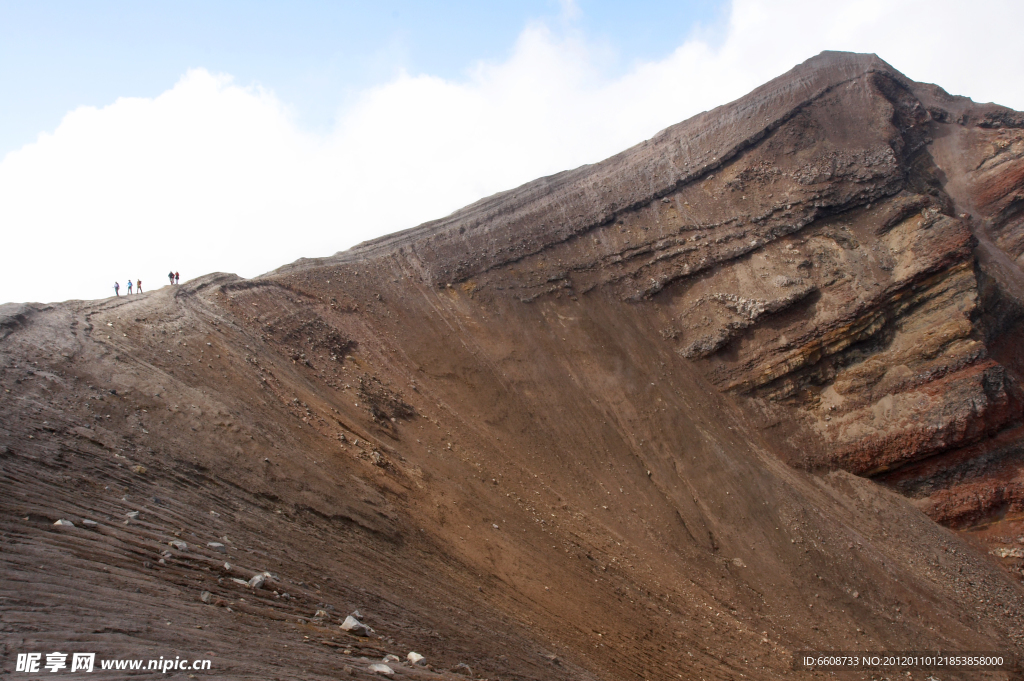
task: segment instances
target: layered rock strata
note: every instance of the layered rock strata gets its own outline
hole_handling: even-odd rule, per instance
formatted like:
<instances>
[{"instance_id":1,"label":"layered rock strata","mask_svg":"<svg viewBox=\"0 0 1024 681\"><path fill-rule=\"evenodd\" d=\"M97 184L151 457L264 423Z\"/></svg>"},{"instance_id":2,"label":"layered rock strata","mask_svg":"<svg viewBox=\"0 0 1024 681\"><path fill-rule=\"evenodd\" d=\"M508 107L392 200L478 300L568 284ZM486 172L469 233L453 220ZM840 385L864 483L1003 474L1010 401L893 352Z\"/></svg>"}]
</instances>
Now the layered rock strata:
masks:
<instances>
[{"instance_id":1,"label":"layered rock strata","mask_svg":"<svg viewBox=\"0 0 1024 681\"><path fill-rule=\"evenodd\" d=\"M812 467L839 468L889 481L894 470L939 455L957 461L986 442L1021 425L1021 335L1024 304L1024 114L950 95L935 86L912 82L876 57L825 53L740 100L665 130L647 142L602 163L547 178L479 202L440 221L362 245L325 262L343 263L388 253L413 262L435 287L456 284L533 301L546 296L578 297L600 289L649 308L663 320L661 336L683 356L698 361L707 376L723 390L748 398L769 424L798 420L816 436L793 435L791 460ZM999 502L966 505L964 523L1024 511L1015 481L1005 493L983 495ZM957 523L947 488L937 519ZM914 490L944 488L935 480L915 482Z\"/></svg>"}]
</instances>

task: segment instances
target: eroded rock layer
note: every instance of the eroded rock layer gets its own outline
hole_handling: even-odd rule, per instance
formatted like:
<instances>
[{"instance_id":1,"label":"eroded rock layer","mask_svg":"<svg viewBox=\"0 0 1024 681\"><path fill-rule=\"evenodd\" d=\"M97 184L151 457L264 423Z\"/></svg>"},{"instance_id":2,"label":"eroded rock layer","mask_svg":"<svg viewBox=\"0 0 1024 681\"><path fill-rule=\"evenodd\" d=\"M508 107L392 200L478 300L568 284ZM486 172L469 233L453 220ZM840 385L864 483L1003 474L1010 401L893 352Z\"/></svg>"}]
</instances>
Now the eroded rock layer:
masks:
<instances>
[{"instance_id":1,"label":"eroded rock layer","mask_svg":"<svg viewBox=\"0 0 1024 681\"><path fill-rule=\"evenodd\" d=\"M600 289L649 308L664 321L660 336L684 357L694 359L718 388L747 398L769 423L802 422L789 460L813 467L838 468L895 482L892 471L932 457L952 455L950 466L970 452L995 453L978 444L1021 426L1022 327L1024 223L1024 115L995 105L982 105L909 80L875 57L825 54L736 102L670 128L648 142L597 165L548 178L481 202L436 223L367 244L331 260L340 263L389 251L418 264L433 285L459 284L474 291L495 291L529 303L545 296L579 297ZM942 510L929 511L942 522L982 523L1024 511L1016 472L1007 488L1005 471L991 480L990 503L966 502L962 518L948 506L960 495L937 480L899 484L933 508L921 490L942 490ZM988 485L986 472L972 485Z\"/></svg>"}]
</instances>

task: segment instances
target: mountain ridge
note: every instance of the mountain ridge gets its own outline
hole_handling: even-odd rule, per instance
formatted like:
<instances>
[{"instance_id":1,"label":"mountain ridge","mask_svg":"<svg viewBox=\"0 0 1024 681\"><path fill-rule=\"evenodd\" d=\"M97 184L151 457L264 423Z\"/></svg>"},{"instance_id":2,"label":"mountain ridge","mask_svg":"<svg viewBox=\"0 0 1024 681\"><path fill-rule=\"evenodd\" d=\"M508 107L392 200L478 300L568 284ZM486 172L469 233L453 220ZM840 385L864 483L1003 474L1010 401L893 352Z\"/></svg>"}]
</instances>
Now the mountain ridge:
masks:
<instances>
[{"instance_id":1,"label":"mountain ridge","mask_svg":"<svg viewBox=\"0 0 1024 681\"><path fill-rule=\"evenodd\" d=\"M138 657L210 649L219 673L241 678L371 677L368 665L386 654L426 654L431 669L395 664L397 677L458 678L468 663L475 677L526 679L812 677L793 663L800 650L1021 650L1020 515L1021 301L1014 286L1024 242L1018 174L1024 163L1020 115L911 82L873 55L824 53L735 102L684 122L613 158L489 197L450 216L330 257L294 263L252 280L221 273L125 299L0 307L0 466L2 478L4 657L86 641L105 654ZM380 638L352 637L337 626L357 608ZM265 570L273 575L267 589L237 584Z\"/></svg>"}]
</instances>

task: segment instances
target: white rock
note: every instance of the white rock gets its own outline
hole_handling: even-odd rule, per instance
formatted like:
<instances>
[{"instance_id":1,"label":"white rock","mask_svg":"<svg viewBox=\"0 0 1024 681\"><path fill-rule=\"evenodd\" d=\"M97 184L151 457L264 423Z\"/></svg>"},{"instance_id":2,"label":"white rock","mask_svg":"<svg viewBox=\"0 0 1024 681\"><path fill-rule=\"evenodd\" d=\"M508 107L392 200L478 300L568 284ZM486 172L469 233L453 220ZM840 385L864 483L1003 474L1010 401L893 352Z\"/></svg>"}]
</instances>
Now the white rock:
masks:
<instances>
[{"instance_id":1,"label":"white rock","mask_svg":"<svg viewBox=\"0 0 1024 681\"><path fill-rule=\"evenodd\" d=\"M267 577L264 573L260 573L255 575L249 580L248 585L250 588L257 589L262 588L266 582Z\"/></svg>"},{"instance_id":2,"label":"white rock","mask_svg":"<svg viewBox=\"0 0 1024 681\"><path fill-rule=\"evenodd\" d=\"M137 511L133 511L125 514L126 517L132 520L138 519L139 517L139 512Z\"/></svg>"},{"instance_id":3,"label":"white rock","mask_svg":"<svg viewBox=\"0 0 1024 681\"><path fill-rule=\"evenodd\" d=\"M94 527L98 526L98 522L91 520L87 519L82 521L83 526L88 527Z\"/></svg>"},{"instance_id":4,"label":"white rock","mask_svg":"<svg viewBox=\"0 0 1024 681\"><path fill-rule=\"evenodd\" d=\"M222 553L226 553L226 548L224 544L219 542L208 542L207 547Z\"/></svg>"},{"instance_id":5,"label":"white rock","mask_svg":"<svg viewBox=\"0 0 1024 681\"><path fill-rule=\"evenodd\" d=\"M187 551L188 547L187 543L181 540L173 540L167 543L172 547L179 551Z\"/></svg>"},{"instance_id":6,"label":"white rock","mask_svg":"<svg viewBox=\"0 0 1024 681\"><path fill-rule=\"evenodd\" d=\"M422 655L416 652L409 652L407 655L407 660L410 664L424 666L422 665L426 665L426 658Z\"/></svg>"},{"instance_id":7,"label":"white rock","mask_svg":"<svg viewBox=\"0 0 1024 681\"><path fill-rule=\"evenodd\" d=\"M383 675L388 676L394 676L394 670L386 664L376 663L369 665L368 669L372 672Z\"/></svg>"},{"instance_id":8,"label":"white rock","mask_svg":"<svg viewBox=\"0 0 1024 681\"><path fill-rule=\"evenodd\" d=\"M359 636L368 636L373 633L373 630L350 615L344 621L340 626L341 629Z\"/></svg>"},{"instance_id":9,"label":"white rock","mask_svg":"<svg viewBox=\"0 0 1024 681\"><path fill-rule=\"evenodd\" d=\"M382 661L385 663L400 662L400 658L393 654L388 654L383 657Z\"/></svg>"},{"instance_id":10,"label":"white rock","mask_svg":"<svg viewBox=\"0 0 1024 681\"><path fill-rule=\"evenodd\" d=\"M74 525L70 520L60 519L53 524L59 526L74 527Z\"/></svg>"}]
</instances>

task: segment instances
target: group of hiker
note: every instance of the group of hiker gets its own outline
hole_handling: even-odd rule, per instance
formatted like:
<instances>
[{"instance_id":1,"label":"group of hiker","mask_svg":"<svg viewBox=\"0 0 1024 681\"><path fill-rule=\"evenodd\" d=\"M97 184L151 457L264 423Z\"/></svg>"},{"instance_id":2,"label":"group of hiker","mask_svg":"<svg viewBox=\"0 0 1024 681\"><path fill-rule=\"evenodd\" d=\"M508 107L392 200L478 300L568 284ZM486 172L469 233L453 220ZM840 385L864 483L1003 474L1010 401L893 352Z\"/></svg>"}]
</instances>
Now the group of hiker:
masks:
<instances>
[{"instance_id":1,"label":"group of hiker","mask_svg":"<svg viewBox=\"0 0 1024 681\"><path fill-rule=\"evenodd\" d=\"M171 286L172 285L178 284L180 280L180 275L178 272L170 271L168 275ZM143 293L141 279L137 279L135 283L135 293L139 294ZM131 295L133 292L133 281L129 278L127 282L127 295ZM119 282L115 282L114 287L115 295L119 297L120 286Z\"/></svg>"}]
</instances>

